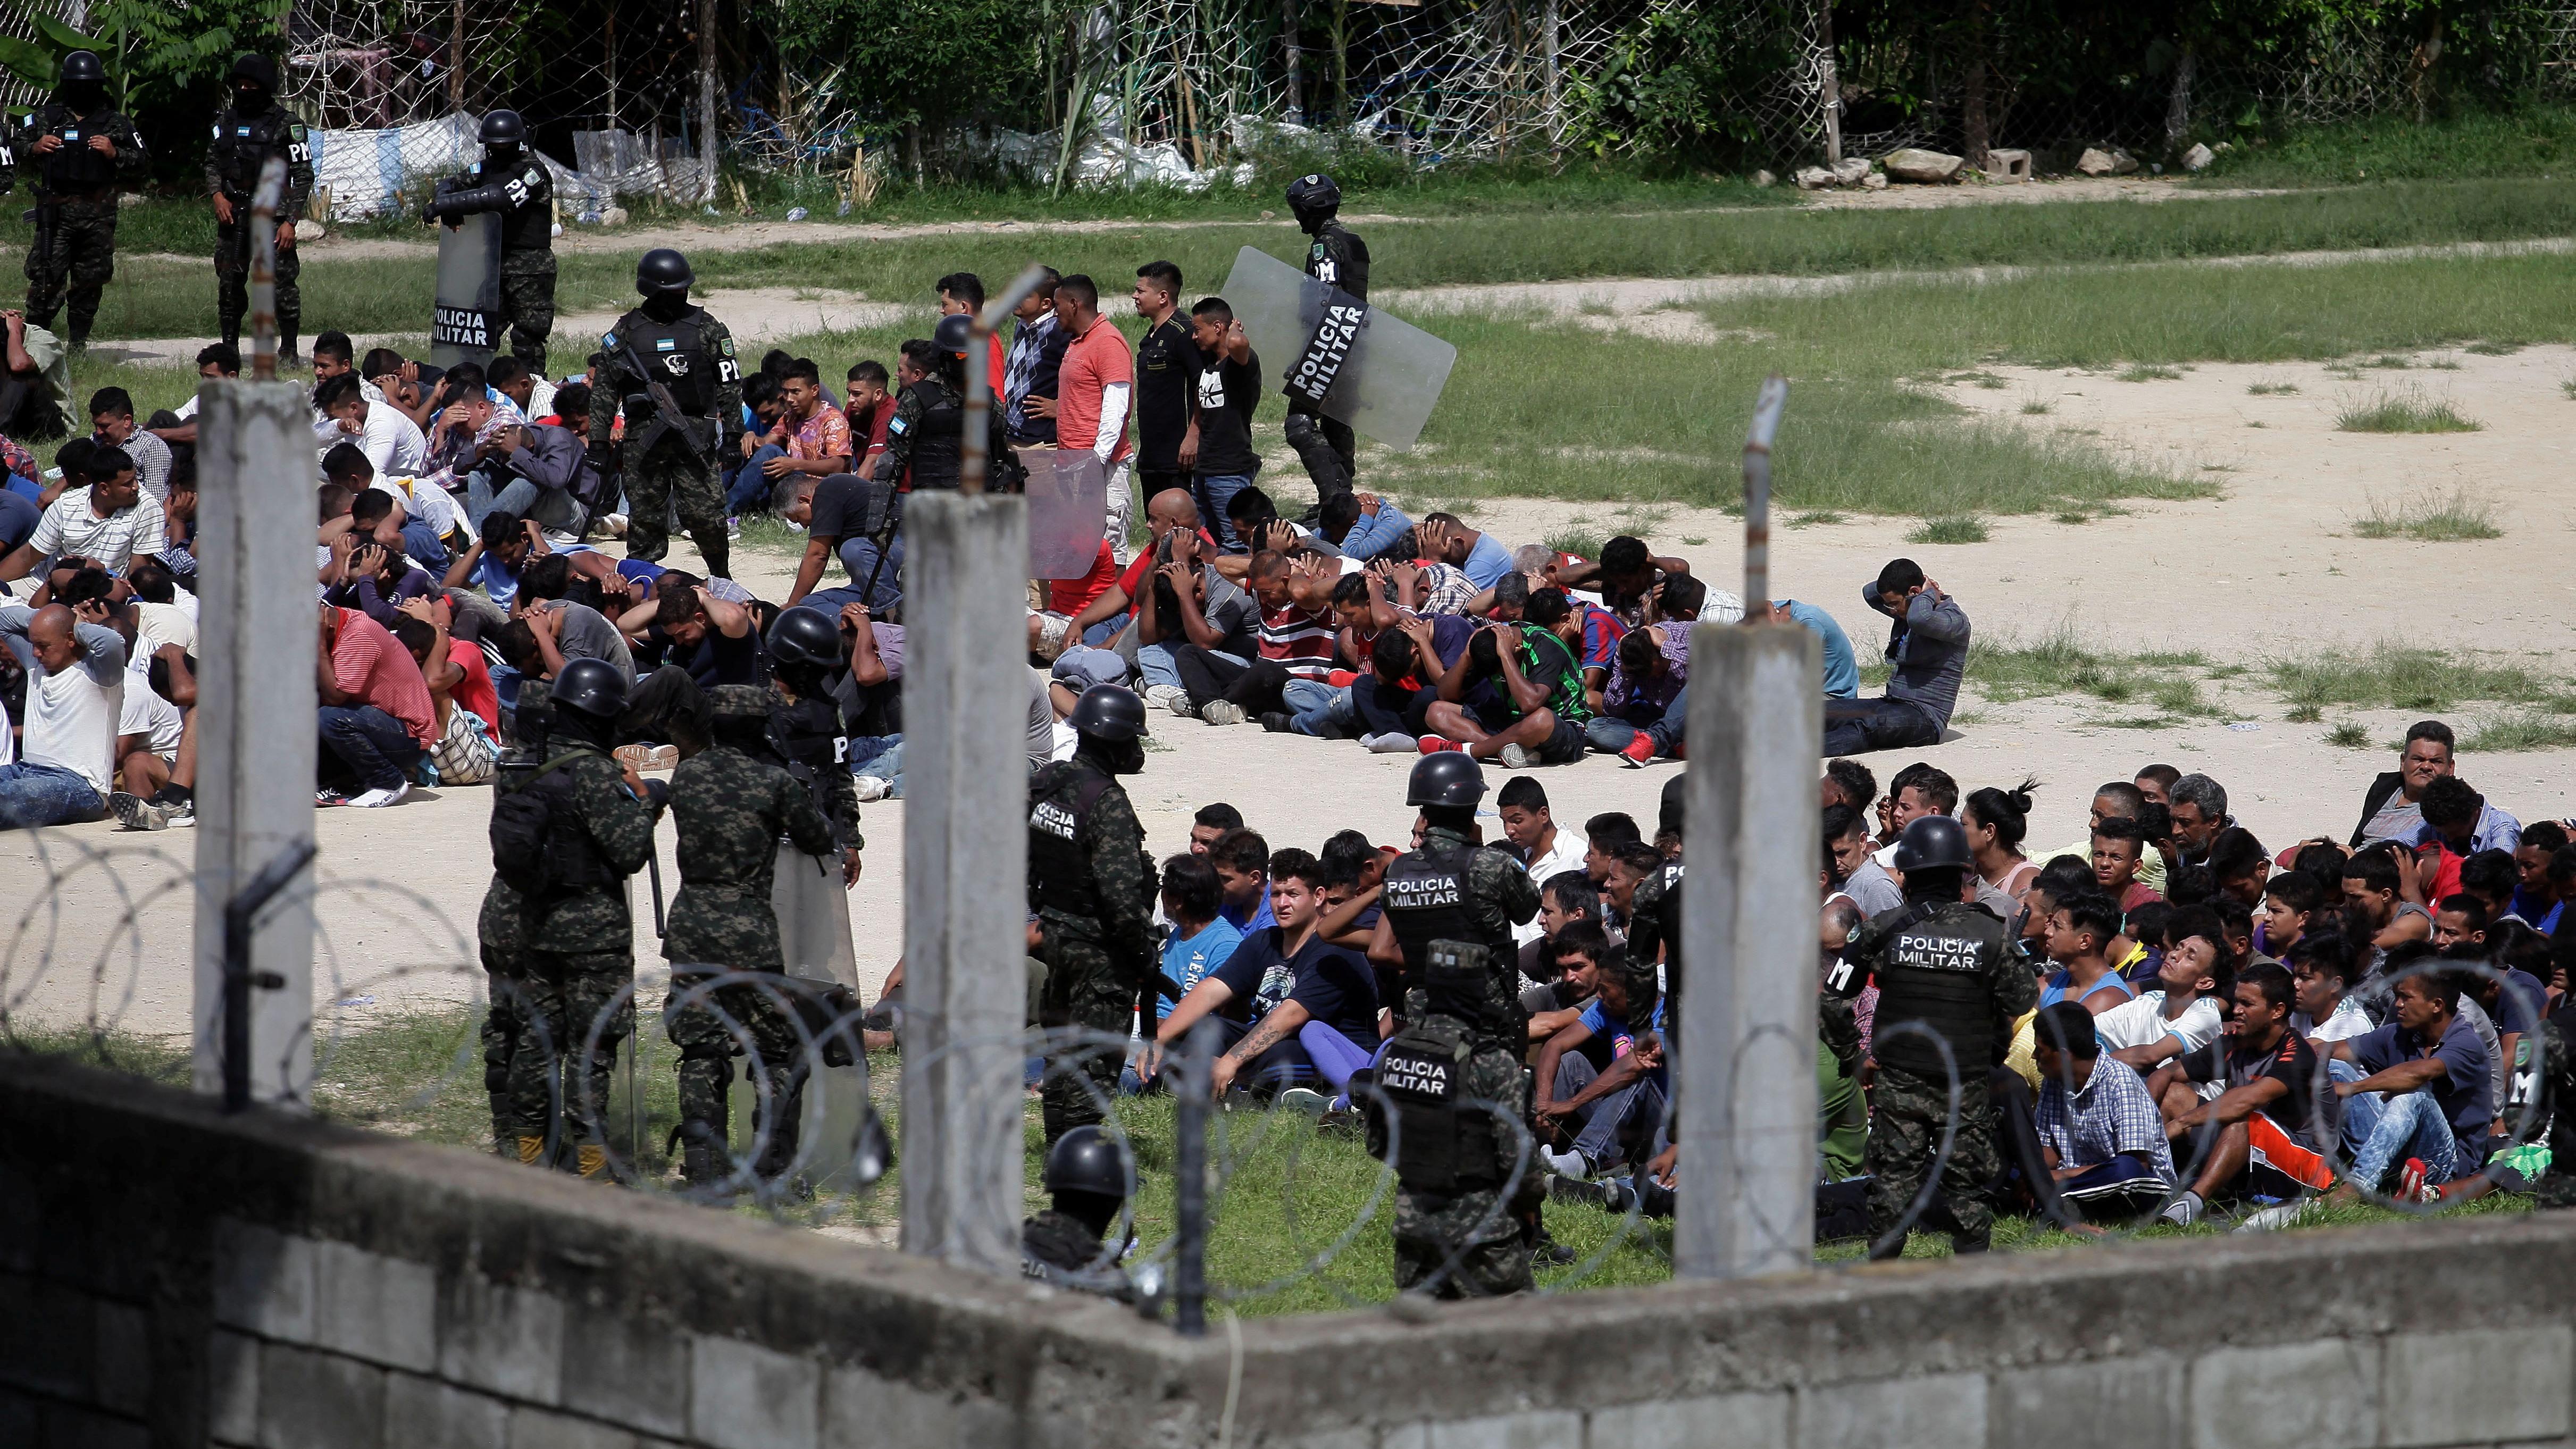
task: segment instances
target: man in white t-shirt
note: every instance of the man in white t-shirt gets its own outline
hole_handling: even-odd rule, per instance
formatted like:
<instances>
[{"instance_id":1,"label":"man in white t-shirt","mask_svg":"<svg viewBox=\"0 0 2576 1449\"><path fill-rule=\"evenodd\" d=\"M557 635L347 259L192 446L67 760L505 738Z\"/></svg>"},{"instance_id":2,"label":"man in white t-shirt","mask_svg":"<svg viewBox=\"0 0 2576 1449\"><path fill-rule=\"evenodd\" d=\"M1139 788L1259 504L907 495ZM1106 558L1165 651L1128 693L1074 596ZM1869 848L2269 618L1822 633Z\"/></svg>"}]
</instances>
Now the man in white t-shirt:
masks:
<instances>
[{"instance_id":1,"label":"man in white t-shirt","mask_svg":"<svg viewBox=\"0 0 2576 1449\"><path fill-rule=\"evenodd\" d=\"M324 448L341 441L353 442L364 452L378 477L418 475L427 472L427 441L420 427L394 407L371 402L362 394L363 382L352 373L332 378L316 387L315 401L337 429Z\"/></svg>"},{"instance_id":2,"label":"man in white t-shirt","mask_svg":"<svg viewBox=\"0 0 2576 1449\"><path fill-rule=\"evenodd\" d=\"M1550 878L1565 871L1584 872L1585 843L1578 833L1555 826L1545 790L1538 780L1528 775L1515 775L1505 783L1498 798L1499 815L1512 853L1523 858L1524 868L1533 884L1543 889ZM1515 943L1524 947L1546 933L1536 917L1513 930Z\"/></svg>"},{"instance_id":3,"label":"man in white t-shirt","mask_svg":"<svg viewBox=\"0 0 2576 1449\"><path fill-rule=\"evenodd\" d=\"M29 540L0 563L0 584L24 578L48 557L74 556L95 559L113 575L123 576L135 556L159 556L165 546L166 524L160 503L141 492L131 460L119 449L102 447L92 452L83 468L92 481L88 487L64 491L45 512Z\"/></svg>"},{"instance_id":4,"label":"man in white t-shirt","mask_svg":"<svg viewBox=\"0 0 2576 1449\"><path fill-rule=\"evenodd\" d=\"M2218 943L2204 936L2191 935L2169 944L2159 970L2159 989L2152 989L2095 1017L2096 1032L2104 1049L2144 1074L2165 1061L2206 1046L2219 1035L2223 1016L2215 998Z\"/></svg>"},{"instance_id":5,"label":"man in white t-shirt","mask_svg":"<svg viewBox=\"0 0 2576 1449\"><path fill-rule=\"evenodd\" d=\"M10 648L29 668L23 757L0 768L0 828L25 828L96 819L105 812L126 677L126 647L122 637L96 620L106 617L104 600L82 605L94 617L85 619L60 604L37 610L15 604L0 604L0 645Z\"/></svg>"}]
</instances>

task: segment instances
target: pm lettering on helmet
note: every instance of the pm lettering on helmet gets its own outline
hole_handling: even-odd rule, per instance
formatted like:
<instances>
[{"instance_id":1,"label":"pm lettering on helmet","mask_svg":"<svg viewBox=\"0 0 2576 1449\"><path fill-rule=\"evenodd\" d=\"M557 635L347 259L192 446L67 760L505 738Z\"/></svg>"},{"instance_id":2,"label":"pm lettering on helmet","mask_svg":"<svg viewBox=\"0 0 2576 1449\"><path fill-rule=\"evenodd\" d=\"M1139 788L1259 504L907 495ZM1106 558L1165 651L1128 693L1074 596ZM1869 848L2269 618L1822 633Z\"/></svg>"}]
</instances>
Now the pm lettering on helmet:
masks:
<instances>
[{"instance_id":1,"label":"pm lettering on helmet","mask_svg":"<svg viewBox=\"0 0 2576 1449\"><path fill-rule=\"evenodd\" d=\"M1290 375L1288 390L1315 402L1322 402L1349 357L1350 350L1366 320L1368 307L1355 301L1329 302L1315 332Z\"/></svg>"},{"instance_id":2,"label":"pm lettering on helmet","mask_svg":"<svg viewBox=\"0 0 2576 1449\"><path fill-rule=\"evenodd\" d=\"M1972 939L1904 932L1897 934L1889 948L1888 963L1891 967L1968 973L1980 970L1980 942Z\"/></svg>"}]
</instances>

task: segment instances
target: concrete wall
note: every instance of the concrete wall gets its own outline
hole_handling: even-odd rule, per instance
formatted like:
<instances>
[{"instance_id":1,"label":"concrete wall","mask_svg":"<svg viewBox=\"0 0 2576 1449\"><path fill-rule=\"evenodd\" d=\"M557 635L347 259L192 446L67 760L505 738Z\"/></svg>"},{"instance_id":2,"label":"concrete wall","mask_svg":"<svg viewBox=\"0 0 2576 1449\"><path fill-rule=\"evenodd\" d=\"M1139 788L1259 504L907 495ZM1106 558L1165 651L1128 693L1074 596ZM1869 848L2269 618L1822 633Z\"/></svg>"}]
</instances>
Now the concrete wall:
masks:
<instances>
[{"instance_id":1,"label":"concrete wall","mask_svg":"<svg viewBox=\"0 0 2576 1449\"><path fill-rule=\"evenodd\" d=\"M1218 1443L1232 1365L1225 1333L1190 1344L1120 1308L446 1150L264 1114L223 1120L198 1098L29 1058L0 1059L0 1447L256 1445L261 1449L538 1449L1176 1446ZM1245 1326L1231 1442L1312 1449L1867 1449L2225 1449L2569 1443L2576 1353L2576 1217L2552 1215L1882 1268L1761 1283L1582 1293L1564 1299L1263 1321Z\"/></svg>"}]
</instances>

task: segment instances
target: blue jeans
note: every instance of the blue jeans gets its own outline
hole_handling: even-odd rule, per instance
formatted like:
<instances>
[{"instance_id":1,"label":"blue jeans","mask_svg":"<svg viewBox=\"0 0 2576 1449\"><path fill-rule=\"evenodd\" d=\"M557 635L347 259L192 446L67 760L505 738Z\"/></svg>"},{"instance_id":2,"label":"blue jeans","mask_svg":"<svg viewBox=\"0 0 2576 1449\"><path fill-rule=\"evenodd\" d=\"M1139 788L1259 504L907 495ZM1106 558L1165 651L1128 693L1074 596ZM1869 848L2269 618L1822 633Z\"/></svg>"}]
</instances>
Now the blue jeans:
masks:
<instances>
[{"instance_id":1,"label":"blue jeans","mask_svg":"<svg viewBox=\"0 0 2576 1449\"><path fill-rule=\"evenodd\" d=\"M1584 1106L1574 1115L1580 1126L1572 1145L1597 1167L1621 1160L1644 1162L1654 1156L1664 1140L1665 1089L1648 1073ZM1588 1058L1570 1051L1560 1058L1553 1086L1553 1101L1568 1101L1590 1085L1597 1074Z\"/></svg>"},{"instance_id":2,"label":"blue jeans","mask_svg":"<svg viewBox=\"0 0 2576 1449\"><path fill-rule=\"evenodd\" d=\"M1192 489L1201 517L1202 525L1214 533L1221 547L1228 552L1243 552L1244 546L1227 518L1226 505L1235 495L1253 484L1256 474L1211 476L1203 474L1195 476Z\"/></svg>"},{"instance_id":3,"label":"blue jeans","mask_svg":"<svg viewBox=\"0 0 2576 1449\"><path fill-rule=\"evenodd\" d=\"M902 798L902 756L903 736L898 734L882 737L854 736L849 739L847 757L851 774L886 780L890 787L888 798Z\"/></svg>"},{"instance_id":4,"label":"blue jeans","mask_svg":"<svg viewBox=\"0 0 2576 1449\"><path fill-rule=\"evenodd\" d=\"M353 776L364 790L399 788L425 753L400 721L370 704L350 707L325 705L318 708L321 743L349 776Z\"/></svg>"},{"instance_id":5,"label":"blue jeans","mask_svg":"<svg viewBox=\"0 0 2576 1449\"><path fill-rule=\"evenodd\" d=\"M1357 716L1349 687L1337 688L1319 680L1291 679L1281 687L1284 708L1293 716L1292 729L1298 733L1329 739L1345 738L1355 724Z\"/></svg>"},{"instance_id":6,"label":"blue jeans","mask_svg":"<svg viewBox=\"0 0 2576 1449\"><path fill-rule=\"evenodd\" d=\"M497 510L536 520L542 528L578 533L587 521L587 511L570 493L559 489L542 489L524 478L514 478L495 491L490 474L480 469L468 476L465 509L468 525L478 538L486 515Z\"/></svg>"},{"instance_id":7,"label":"blue jeans","mask_svg":"<svg viewBox=\"0 0 2576 1449\"><path fill-rule=\"evenodd\" d=\"M1172 646L1166 643L1140 644L1136 651L1137 671L1145 689L1164 684L1178 689L1183 686L1172 652Z\"/></svg>"},{"instance_id":8,"label":"blue jeans","mask_svg":"<svg viewBox=\"0 0 2576 1449\"><path fill-rule=\"evenodd\" d=\"M1648 712L1643 706L1632 709L1630 717L1600 716L1586 723L1586 736L1593 748L1612 754L1625 749L1640 732L1653 739L1656 755L1669 756L1684 737L1687 708L1687 691L1686 687L1660 712L1641 726L1631 722L1635 714Z\"/></svg>"},{"instance_id":9,"label":"blue jeans","mask_svg":"<svg viewBox=\"0 0 2576 1449\"><path fill-rule=\"evenodd\" d=\"M870 609L881 612L901 600L900 576L906 553L902 532L898 530L884 556L883 565L879 567L879 551L873 539L863 536L844 538L838 545L838 557L848 572L853 593L865 588Z\"/></svg>"},{"instance_id":10,"label":"blue jeans","mask_svg":"<svg viewBox=\"0 0 2576 1449\"><path fill-rule=\"evenodd\" d=\"M2459 1145L2438 1100L2427 1090L2395 1094L2360 1093L2346 1099L2343 1134L2355 1151L2350 1176L2360 1187L2375 1190L2391 1164L2410 1156L2426 1163L2428 1183L2447 1182L2477 1169L2478 1153Z\"/></svg>"},{"instance_id":11,"label":"blue jeans","mask_svg":"<svg viewBox=\"0 0 2576 1449\"><path fill-rule=\"evenodd\" d=\"M766 475L764 465L768 460L787 456L785 449L773 444L764 444L731 475L726 500L726 512L731 516L767 509L776 481Z\"/></svg>"},{"instance_id":12,"label":"blue jeans","mask_svg":"<svg viewBox=\"0 0 2576 1449\"><path fill-rule=\"evenodd\" d=\"M27 828L95 820L105 813L105 801L87 779L76 772L59 766L23 761L0 767L0 828Z\"/></svg>"}]
</instances>

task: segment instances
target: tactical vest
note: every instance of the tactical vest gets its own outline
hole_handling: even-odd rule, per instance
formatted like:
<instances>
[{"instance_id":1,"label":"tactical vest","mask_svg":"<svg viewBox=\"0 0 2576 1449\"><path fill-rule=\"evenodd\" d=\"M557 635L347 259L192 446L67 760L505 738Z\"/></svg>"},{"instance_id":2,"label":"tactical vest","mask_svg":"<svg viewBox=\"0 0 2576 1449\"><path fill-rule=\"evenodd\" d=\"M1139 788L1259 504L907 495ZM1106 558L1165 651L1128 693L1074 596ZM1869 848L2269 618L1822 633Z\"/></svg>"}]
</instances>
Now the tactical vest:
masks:
<instances>
[{"instance_id":1,"label":"tactical vest","mask_svg":"<svg viewBox=\"0 0 2576 1449\"><path fill-rule=\"evenodd\" d=\"M504 252L547 251L551 249L553 208L545 203L551 193L550 180L541 161L532 154L523 154L512 167L496 172L487 172L479 161L472 170L481 184L500 187L512 203L501 215L501 242Z\"/></svg>"},{"instance_id":2,"label":"tactical vest","mask_svg":"<svg viewBox=\"0 0 2576 1449\"><path fill-rule=\"evenodd\" d=\"M640 309L629 313L620 321L617 332L652 378L666 386L681 410L692 420L711 416L717 394L716 359L706 345L703 310L693 307L674 322L662 322ZM648 416L655 407L648 398L643 407ZM623 363L622 352L612 358L612 363ZM637 420L629 416L630 431Z\"/></svg>"},{"instance_id":3,"label":"tactical vest","mask_svg":"<svg viewBox=\"0 0 2576 1449\"><path fill-rule=\"evenodd\" d=\"M965 413L962 396L934 377L913 385L926 406L913 424L913 441L909 457L909 490L957 489L962 471L962 436Z\"/></svg>"},{"instance_id":4,"label":"tactical vest","mask_svg":"<svg viewBox=\"0 0 2576 1449\"><path fill-rule=\"evenodd\" d=\"M1084 919L1096 916L1100 909L1088 859L1077 841L1092 809L1114 781L1095 767L1074 760L1047 765L1032 781L1028 832L1027 880L1030 906ZM1070 779L1075 785L1069 793L1064 787Z\"/></svg>"},{"instance_id":5,"label":"tactical vest","mask_svg":"<svg viewBox=\"0 0 2576 1449\"><path fill-rule=\"evenodd\" d=\"M1498 1187L1495 1117L1489 1110L1466 1104L1465 1077L1475 1047L1466 1030L1436 1019L1411 1024L1388 1042L1375 1067L1372 1081L1385 1093L1398 1129L1391 1140L1375 1144L1381 1159L1392 1149L1399 1183L1409 1191L1449 1195Z\"/></svg>"},{"instance_id":6,"label":"tactical vest","mask_svg":"<svg viewBox=\"0 0 2576 1449\"><path fill-rule=\"evenodd\" d=\"M1919 1021L1948 1042L1962 1083L1982 1082L1997 1062L1990 956L2001 949L2001 927L1981 934L1972 920L1962 918L1965 907L1928 908L1911 902L1890 924L1872 962L1879 990L1873 1055L1881 1062L1938 1081L1948 1075L1937 1045L1913 1032L1891 1035L1889 1029L1898 1022Z\"/></svg>"},{"instance_id":7,"label":"tactical vest","mask_svg":"<svg viewBox=\"0 0 2576 1449\"><path fill-rule=\"evenodd\" d=\"M1478 930L1466 908L1470 865L1479 847L1463 846L1443 852L1413 851L1398 857L1385 872L1380 903L1402 950L1408 986L1421 984L1426 968L1426 952L1432 942L1442 940L1489 946L1493 944Z\"/></svg>"},{"instance_id":8,"label":"tactical vest","mask_svg":"<svg viewBox=\"0 0 2576 1449\"><path fill-rule=\"evenodd\" d=\"M212 163L223 182L223 194L237 202L253 195L264 163L271 155L288 156L290 130L296 125L290 115L273 105L266 113L248 117L228 110L215 122L210 150Z\"/></svg>"},{"instance_id":9,"label":"tactical vest","mask_svg":"<svg viewBox=\"0 0 2576 1449\"><path fill-rule=\"evenodd\" d=\"M92 150L87 142L95 135L108 134L109 128L73 114L68 107L57 103L41 109L30 132L31 139L49 133L63 138L63 145L39 159L39 171L50 193L91 193L114 184L115 161ZM114 114L102 105L94 115L103 118Z\"/></svg>"},{"instance_id":10,"label":"tactical vest","mask_svg":"<svg viewBox=\"0 0 2576 1449\"><path fill-rule=\"evenodd\" d=\"M773 703L769 724L769 739L781 763L791 766L804 765L818 772L846 763L847 742L837 704L826 698L804 697L792 703Z\"/></svg>"},{"instance_id":11,"label":"tactical vest","mask_svg":"<svg viewBox=\"0 0 2576 1449\"><path fill-rule=\"evenodd\" d=\"M1324 223L1310 242L1304 269L1308 275L1324 281L1357 299L1365 301L1367 297L1369 262L1357 238L1335 220Z\"/></svg>"},{"instance_id":12,"label":"tactical vest","mask_svg":"<svg viewBox=\"0 0 2576 1449\"><path fill-rule=\"evenodd\" d=\"M618 886L624 877L613 870L581 824L573 803L578 786L571 771L557 763L557 768L532 769L532 774L513 781L505 771L495 795L493 839L496 869L534 902L550 895ZM534 880L515 870L508 837L516 831L534 834L541 867Z\"/></svg>"}]
</instances>

